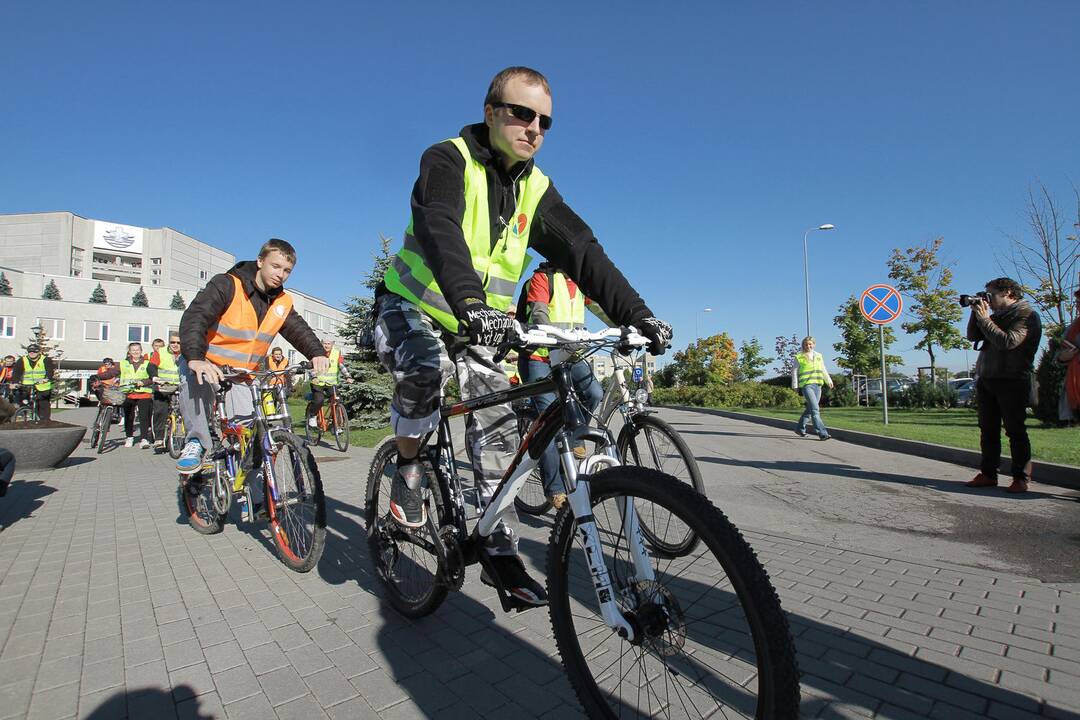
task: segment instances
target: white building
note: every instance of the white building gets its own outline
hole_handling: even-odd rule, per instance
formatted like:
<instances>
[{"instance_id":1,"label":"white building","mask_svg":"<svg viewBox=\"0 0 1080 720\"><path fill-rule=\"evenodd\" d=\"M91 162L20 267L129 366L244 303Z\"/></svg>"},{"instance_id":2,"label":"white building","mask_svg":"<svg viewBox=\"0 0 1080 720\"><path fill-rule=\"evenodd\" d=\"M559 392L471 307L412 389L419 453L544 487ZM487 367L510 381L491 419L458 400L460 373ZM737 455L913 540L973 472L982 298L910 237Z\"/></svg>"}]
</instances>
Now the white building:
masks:
<instances>
[{"instance_id":1,"label":"white building","mask_svg":"<svg viewBox=\"0 0 1080 720\"><path fill-rule=\"evenodd\" d=\"M68 369L96 369L103 357L123 358L128 341L141 341L148 352L151 339L164 337L178 328L182 311L169 308L177 293L187 306L210 278L233 267L236 257L170 228L150 229L83 218L68 212L43 213L0 215L0 269L12 287L12 297L0 297L0 355L19 355L39 325L62 353L60 367ZM320 338L340 340L338 332L346 314L315 297L290 288L296 311L310 324ZM41 297L50 280L59 289L62 300L46 300ZM107 297L106 305L88 302L99 282ZM142 287L150 307L134 307L131 300ZM291 359L295 350L280 337L277 342Z\"/></svg>"}]
</instances>

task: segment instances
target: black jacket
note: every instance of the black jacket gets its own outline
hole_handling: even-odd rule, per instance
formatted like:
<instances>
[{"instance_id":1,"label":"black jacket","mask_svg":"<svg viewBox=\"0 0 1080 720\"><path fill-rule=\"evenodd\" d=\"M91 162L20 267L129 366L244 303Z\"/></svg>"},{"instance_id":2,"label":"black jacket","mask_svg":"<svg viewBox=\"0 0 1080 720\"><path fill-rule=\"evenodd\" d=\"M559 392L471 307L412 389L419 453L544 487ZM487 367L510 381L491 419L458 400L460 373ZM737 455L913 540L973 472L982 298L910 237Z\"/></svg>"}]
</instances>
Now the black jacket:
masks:
<instances>
[{"instance_id":1,"label":"black jacket","mask_svg":"<svg viewBox=\"0 0 1080 720\"><path fill-rule=\"evenodd\" d=\"M235 288L231 276L236 276L241 280L244 291L250 299L260 324L274 298L282 292L281 288L265 293L255 287L257 265L255 261L241 261L226 273L214 276L196 296L181 318L180 331L182 354L189 361L204 361L208 347L207 332L221 317L232 302ZM294 308L289 314L281 328L280 335L309 359L325 355L321 342L312 330Z\"/></svg>"},{"instance_id":2,"label":"black jacket","mask_svg":"<svg viewBox=\"0 0 1080 720\"><path fill-rule=\"evenodd\" d=\"M466 300L473 298L484 300L485 293L475 269L461 229L461 221L465 213L464 182L465 160L452 143L447 141L432 146L424 152L411 200L414 235L439 286L456 316L461 317ZM629 283L608 257L588 226L565 202L552 183L540 200L530 233L530 246L563 271L618 324L626 325L653 314ZM473 156L486 167L492 243L496 242L515 209L514 177L526 178L533 168L532 160L505 170L496 151L489 146L488 127L482 123L464 127L461 132Z\"/></svg>"},{"instance_id":3,"label":"black jacket","mask_svg":"<svg viewBox=\"0 0 1080 720\"><path fill-rule=\"evenodd\" d=\"M986 379L1026 379L1033 368L1034 359L1042 336L1041 318L1026 300L1019 300L1011 306L982 320L972 311L967 328L967 339L982 343L977 363L977 376Z\"/></svg>"}]
</instances>

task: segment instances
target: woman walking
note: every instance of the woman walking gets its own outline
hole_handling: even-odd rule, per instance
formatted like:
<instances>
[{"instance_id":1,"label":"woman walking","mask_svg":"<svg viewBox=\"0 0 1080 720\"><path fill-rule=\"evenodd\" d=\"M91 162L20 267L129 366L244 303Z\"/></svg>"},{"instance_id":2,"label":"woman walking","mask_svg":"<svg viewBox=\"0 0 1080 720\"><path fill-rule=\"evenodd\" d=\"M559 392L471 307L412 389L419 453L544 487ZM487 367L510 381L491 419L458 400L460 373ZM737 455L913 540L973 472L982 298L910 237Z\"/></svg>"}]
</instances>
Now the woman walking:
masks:
<instances>
[{"instance_id":1,"label":"woman walking","mask_svg":"<svg viewBox=\"0 0 1080 720\"><path fill-rule=\"evenodd\" d=\"M823 356L814 349L816 344L814 338L809 336L803 339L800 352L796 354L792 369L792 388L802 392L806 408L798 422L796 433L800 436L805 436L807 423L812 419L817 433L821 440L828 440L830 436L821 417L819 406L823 384L833 388L833 383L824 363Z\"/></svg>"}]
</instances>

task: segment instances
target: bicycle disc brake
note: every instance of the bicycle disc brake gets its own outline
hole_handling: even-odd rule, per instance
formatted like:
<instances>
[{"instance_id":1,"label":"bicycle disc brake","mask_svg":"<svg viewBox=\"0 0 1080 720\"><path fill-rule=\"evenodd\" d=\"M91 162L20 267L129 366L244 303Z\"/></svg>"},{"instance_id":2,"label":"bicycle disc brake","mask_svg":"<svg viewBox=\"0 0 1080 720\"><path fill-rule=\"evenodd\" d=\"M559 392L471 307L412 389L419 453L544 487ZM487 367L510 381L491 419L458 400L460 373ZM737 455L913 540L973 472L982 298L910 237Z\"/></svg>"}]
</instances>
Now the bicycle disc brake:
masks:
<instances>
[{"instance_id":1,"label":"bicycle disc brake","mask_svg":"<svg viewBox=\"0 0 1080 720\"><path fill-rule=\"evenodd\" d=\"M634 582L629 590L636 604L635 610L631 613L627 613L635 627L638 642L662 656L669 657L679 654L685 644L687 634L684 611L669 589L657 582L648 580Z\"/></svg>"}]
</instances>

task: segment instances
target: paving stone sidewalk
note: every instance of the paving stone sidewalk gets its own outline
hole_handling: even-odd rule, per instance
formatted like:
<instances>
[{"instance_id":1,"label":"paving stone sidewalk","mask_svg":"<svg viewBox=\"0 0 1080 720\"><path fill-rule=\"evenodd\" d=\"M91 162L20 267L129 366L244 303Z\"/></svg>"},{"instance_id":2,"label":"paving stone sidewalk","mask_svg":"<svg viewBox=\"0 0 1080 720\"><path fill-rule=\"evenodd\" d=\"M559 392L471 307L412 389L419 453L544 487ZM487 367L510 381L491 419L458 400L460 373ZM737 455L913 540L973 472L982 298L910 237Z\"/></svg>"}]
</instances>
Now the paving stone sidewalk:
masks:
<instances>
[{"instance_id":1,"label":"paving stone sidewalk","mask_svg":"<svg viewBox=\"0 0 1080 720\"><path fill-rule=\"evenodd\" d=\"M352 448L346 457L323 447L317 452L328 496L329 534L325 556L316 570L299 576L278 563L267 534L230 525L220 535L201 537L179 519L171 459L120 446L98 457L83 445L63 469L19 474L0 510L0 718L304 718L571 718L581 716L554 649L547 613L540 610L505 616L477 573L433 616L417 622L403 620L381 602L363 538L362 492L372 451ZM826 548L818 542L743 529L778 587L794 631L803 669L803 717L1080 718L1080 595L1022 577ZM539 577L551 522L541 519L523 523L523 550Z\"/></svg>"}]
</instances>

